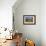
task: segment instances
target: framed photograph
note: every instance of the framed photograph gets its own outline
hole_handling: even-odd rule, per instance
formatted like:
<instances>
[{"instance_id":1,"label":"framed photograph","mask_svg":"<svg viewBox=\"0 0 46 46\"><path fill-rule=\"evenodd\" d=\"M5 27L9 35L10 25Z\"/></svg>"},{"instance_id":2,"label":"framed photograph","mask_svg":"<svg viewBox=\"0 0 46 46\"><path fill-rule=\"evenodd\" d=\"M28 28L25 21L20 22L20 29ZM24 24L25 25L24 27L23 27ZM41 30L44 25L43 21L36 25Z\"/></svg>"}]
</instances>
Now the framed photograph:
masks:
<instances>
[{"instance_id":1,"label":"framed photograph","mask_svg":"<svg viewBox=\"0 0 46 46\"><path fill-rule=\"evenodd\" d=\"M23 18L23 24L26 25L35 25L36 23L36 16L34 15L24 15Z\"/></svg>"}]
</instances>

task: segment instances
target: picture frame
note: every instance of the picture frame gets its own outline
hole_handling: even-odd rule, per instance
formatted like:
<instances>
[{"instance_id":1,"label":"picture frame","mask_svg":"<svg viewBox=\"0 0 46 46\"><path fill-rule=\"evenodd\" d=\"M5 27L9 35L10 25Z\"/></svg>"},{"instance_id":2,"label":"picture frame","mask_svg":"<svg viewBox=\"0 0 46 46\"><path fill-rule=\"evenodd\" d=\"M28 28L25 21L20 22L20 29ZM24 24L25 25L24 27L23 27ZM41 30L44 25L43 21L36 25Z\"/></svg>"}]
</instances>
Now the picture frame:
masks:
<instances>
[{"instance_id":1,"label":"picture frame","mask_svg":"<svg viewBox=\"0 0 46 46\"><path fill-rule=\"evenodd\" d=\"M26 25L35 25L36 23L36 15L24 15L23 18L23 24Z\"/></svg>"}]
</instances>

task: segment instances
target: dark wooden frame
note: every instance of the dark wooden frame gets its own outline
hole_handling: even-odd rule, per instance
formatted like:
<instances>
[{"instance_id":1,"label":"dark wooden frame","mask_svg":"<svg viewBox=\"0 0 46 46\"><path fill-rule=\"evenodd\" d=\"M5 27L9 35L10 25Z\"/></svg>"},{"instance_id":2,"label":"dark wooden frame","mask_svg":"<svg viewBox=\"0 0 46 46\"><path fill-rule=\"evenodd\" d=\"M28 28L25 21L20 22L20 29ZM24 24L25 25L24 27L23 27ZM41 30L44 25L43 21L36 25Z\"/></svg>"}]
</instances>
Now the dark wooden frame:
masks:
<instances>
[{"instance_id":1,"label":"dark wooden frame","mask_svg":"<svg viewBox=\"0 0 46 46\"><path fill-rule=\"evenodd\" d=\"M36 23L36 15L24 15L23 17L23 24L26 25L35 25ZM30 16L35 17L33 19L35 20L31 23L25 23L25 19L24 19L26 16L28 17L32 17ZM33 22L34 22L34 23L33 24Z\"/></svg>"}]
</instances>

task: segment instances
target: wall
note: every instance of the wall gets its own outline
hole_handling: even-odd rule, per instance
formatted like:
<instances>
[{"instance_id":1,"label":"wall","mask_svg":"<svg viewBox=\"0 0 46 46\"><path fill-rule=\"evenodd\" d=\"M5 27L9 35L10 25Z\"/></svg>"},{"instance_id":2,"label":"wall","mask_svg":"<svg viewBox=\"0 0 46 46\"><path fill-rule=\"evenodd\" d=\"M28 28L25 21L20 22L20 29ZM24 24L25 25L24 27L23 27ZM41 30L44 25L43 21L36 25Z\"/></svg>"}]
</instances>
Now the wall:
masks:
<instances>
[{"instance_id":1,"label":"wall","mask_svg":"<svg viewBox=\"0 0 46 46\"><path fill-rule=\"evenodd\" d=\"M0 38L5 38L5 36L7 36L10 35L10 32L8 30L5 32L4 29L3 29L5 26L7 28L10 30L12 29L12 15L14 15L12 14L12 7L16 1L16 0L0 0L0 32L1 34L0 34ZM1 29L2 26L3 28ZM8 39L9 37L7 37ZM1 32L2 32L2 33Z\"/></svg>"},{"instance_id":2,"label":"wall","mask_svg":"<svg viewBox=\"0 0 46 46\"><path fill-rule=\"evenodd\" d=\"M13 4L17 1L15 0L0 0L0 27L6 27L10 29L12 29L12 8Z\"/></svg>"},{"instance_id":3,"label":"wall","mask_svg":"<svg viewBox=\"0 0 46 46\"><path fill-rule=\"evenodd\" d=\"M40 16L41 17L41 21L37 21L39 23L40 22L41 23L41 27L42 27L41 30L39 29L40 28L40 26L37 26L38 27L37 30L34 30L35 28L33 28L33 25L23 25L23 16L20 16L20 13L21 13L21 15L26 14L26 13L25 13L26 11L24 13L24 10L20 10L23 11L23 12L19 12L19 16L18 17L16 16L16 17L19 18L17 19L16 22L18 19L20 20L18 21L20 23L21 26L18 26L19 27L19 30L18 30L18 28L15 26L16 27L16 30L20 31L20 32L23 32L23 33L25 35L24 37L27 36L25 33L27 33L31 35L31 40L32 38L35 39L36 42L39 44L37 41L39 41L36 39L36 36L35 33L37 33L41 31L41 37L42 37L42 46L46 46L46 0L41 0L41 4L43 4L41 5L41 16L40 15L37 15L37 20L38 20L39 17L38 16ZM4 27L12 28L12 7L14 5L14 2L16 6L14 6L14 10L13 11L14 11L14 13L18 13L17 11L17 7L19 7L19 5L21 6L20 8L21 9L21 7L22 7L22 9L27 9L27 7L26 6L23 8L20 4L21 1L18 1L17 3L16 0L0 0L0 26L3 26ZM31 14L31 12L27 12L27 14ZM23 5L27 5L24 3ZM36 27L36 25L34 25L34 27ZM27 30L29 30L28 32ZM40 37L38 39L40 39ZM26 1L23 1L26 2ZM35 2L35 1L32 1ZM27 10L30 11L30 10ZM14 14L17 15L17 14ZM38 4L40 4L38 3ZM40 8L38 7L38 8ZM17 23L19 25L19 24ZM32 36L32 35L34 35ZM36 2L37 2L37 1ZM40 1L39 1L40 2ZM15 3L16 2L16 3ZM19 2L19 3L18 3ZM18 5L19 4L19 5ZM34 5L33 6L34 6ZM37 6L36 6L37 7ZM39 13L38 13L39 14ZM20 17L19 17L20 16ZM20 18L20 19L19 19ZM22 29L21 29L22 28ZM29 29L28 28L29 28ZM31 29L30 29L31 28ZM39 30L38 29L39 29ZM21 31L22 30L22 31ZM34 34L33 34L34 33ZM30 36L29 37L30 37ZM38 36L37 36L38 37ZM34 37L34 38L33 38Z\"/></svg>"},{"instance_id":4,"label":"wall","mask_svg":"<svg viewBox=\"0 0 46 46\"><path fill-rule=\"evenodd\" d=\"M29 39L34 40L36 44L36 46L41 46L41 0L19 0L21 1L18 0L17 4L16 2L15 5L13 7L14 21L15 19L14 25L15 23L15 31L18 30L18 32L22 32L23 33L23 37ZM23 15L36 15L36 25L24 25L23 22ZM18 4L18 2L19 2L19 3Z\"/></svg>"},{"instance_id":5,"label":"wall","mask_svg":"<svg viewBox=\"0 0 46 46\"><path fill-rule=\"evenodd\" d=\"M42 0L41 3L41 34L42 42L42 46L46 46L46 0Z\"/></svg>"}]
</instances>

